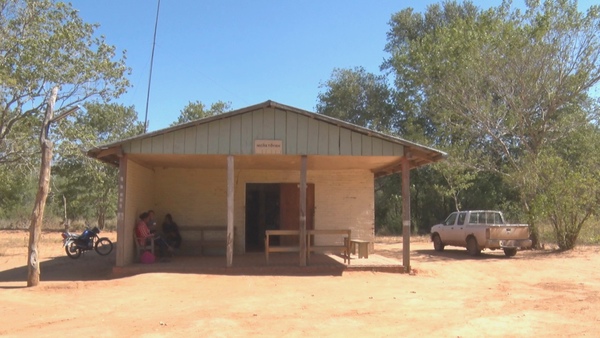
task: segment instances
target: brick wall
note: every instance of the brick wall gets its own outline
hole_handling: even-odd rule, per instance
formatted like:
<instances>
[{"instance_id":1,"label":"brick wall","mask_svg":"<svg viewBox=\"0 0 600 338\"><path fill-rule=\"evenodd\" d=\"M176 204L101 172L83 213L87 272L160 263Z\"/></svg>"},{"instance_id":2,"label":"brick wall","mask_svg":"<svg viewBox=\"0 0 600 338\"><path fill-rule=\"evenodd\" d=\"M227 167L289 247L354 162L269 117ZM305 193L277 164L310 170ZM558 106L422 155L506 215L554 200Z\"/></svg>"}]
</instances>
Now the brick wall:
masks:
<instances>
[{"instance_id":1,"label":"brick wall","mask_svg":"<svg viewBox=\"0 0 600 338\"><path fill-rule=\"evenodd\" d=\"M116 266L123 266L132 263L135 257L135 249L133 241L135 223L139 214L152 208L154 204L153 182L155 177L153 171L131 161L127 161L127 172L125 190L126 201L125 203L123 223L120 227L122 227L118 244L118 249L123 253L117 252L117 259Z\"/></svg>"},{"instance_id":2,"label":"brick wall","mask_svg":"<svg viewBox=\"0 0 600 338\"><path fill-rule=\"evenodd\" d=\"M153 188L153 203L157 216L157 220L160 224L165 214L170 212L179 225L227 225L227 170L182 169L174 168L157 168L151 181ZM315 229L352 229L352 238L372 239L374 232L374 183L373 174L366 170L333 170L329 171L308 171L307 182L315 184ZM244 170L235 172L235 205L234 216L235 238L235 253L245 252L245 191L246 183L299 183L300 175L299 171L267 170ZM331 239L323 238L316 241L327 241Z\"/></svg>"}]
</instances>

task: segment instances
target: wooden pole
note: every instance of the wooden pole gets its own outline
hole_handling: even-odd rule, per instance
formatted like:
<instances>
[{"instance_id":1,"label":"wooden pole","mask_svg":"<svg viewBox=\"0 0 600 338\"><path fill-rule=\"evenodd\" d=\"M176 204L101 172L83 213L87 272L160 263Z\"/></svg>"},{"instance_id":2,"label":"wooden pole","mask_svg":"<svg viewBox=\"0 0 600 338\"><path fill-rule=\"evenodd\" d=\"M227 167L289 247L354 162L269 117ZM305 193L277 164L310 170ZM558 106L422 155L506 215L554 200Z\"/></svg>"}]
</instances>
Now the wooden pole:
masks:
<instances>
[{"instance_id":1,"label":"wooden pole","mask_svg":"<svg viewBox=\"0 0 600 338\"><path fill-rule=\"evenodd\" d=\"M117 231L117 239L118 237L116 252L116 266L121 267L133 262L133 260L126 261L126 257L132 257L125 254L125 249L129 247L129 252L132 252L130 244L134 241L134 221L126 222L125 215L127 198L126 197L127 185L128 155L123 153L119 160L118 190ZM135 219L137 219L137 215L135 215Z\"/></svg>"},{"instance_id":2,"label":"wooden pole","mask_svg":"<svg viewBox=\"0 0 600 338\"><path fill-rule=\"evenodd\" d=\"M234 157L230 154L227 159L227 254L227 268L232 266L233 253L234 235Z\"/></svg>"},{"instance_id":3,"label":"wooden pole","mask_svg":"<svg viewBox=\"0 0 600 338\"><path fill-rule=\"evenodd\" d=\"M410 164L408 158L409 154L405 154L401 161L402 173L402 189L401 187L402 195L402 200L403 238L403 261L404 271L408 273L411 271L410 260L410 221L411 217L410 212Z\"/></svg>"},{"instance_id":4,"label":"wooden pole","mask_svg":"<svg viewBox=\"0 0 600 338\"><path fill-rule=\"evenodd\" d=\"M51 121L53 117L55 104L58 92L58 87L54 87L47 101L46 112L39 139L41 148L41 165L40 169L37 194L31 216L29 243L28 250L28 259L27 263L28 269L27 287L38 286L40 279L40 272L38 246L41 230L46 202L48 194L51 175L51 163L53 151L53 145L49 137L49 130Z\"/></svg>"},{"instance_id":5,"label":"wooden pole","mask_svg":"<svg viewBox=\"0 0 600 338\"><path fill-rule=\"evenodd\" d=\"M301 159L300 184L300 218L299 216L300 224L299 244L300 248L300 266L307 266L307 249L306 222L307 218L306 216L307 174L307 156L302 154Z\"/></svg>"}]
</instances>

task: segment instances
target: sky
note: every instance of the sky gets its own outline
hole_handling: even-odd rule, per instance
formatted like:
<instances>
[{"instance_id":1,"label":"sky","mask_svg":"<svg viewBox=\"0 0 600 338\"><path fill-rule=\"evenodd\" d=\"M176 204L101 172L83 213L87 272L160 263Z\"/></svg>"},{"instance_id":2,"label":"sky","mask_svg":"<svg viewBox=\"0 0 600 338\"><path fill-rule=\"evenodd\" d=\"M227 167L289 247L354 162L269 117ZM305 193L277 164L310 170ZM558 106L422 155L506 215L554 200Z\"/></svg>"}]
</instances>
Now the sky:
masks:
<instances>
[{"instance_id":1,"label":"sky","mask_svg":"<svg viewBox=\"0 0 600 338\"><path fill-rule=\"evenodd\" d=\"M182 109L190 102L200 101L208 107L216 101L230 102L233 109L243 108L269 100L314 112L319 93L325 90L319 86L331 78L334 68L364 67L368 72L380 74L380 64L389 56L384 52L391 15L411 6L415 11L424 12L428 5L442 1L336 0L315 0L295 1L271 0L161 0L155 44L153 40L158 0L69 0L85 22L99 24L95 34L104 35L107 43L116 47L118 52L126 51L126 63L133 71L128 77L133 86L127 92L115 101L126 106L134 106L142 123L145 119L147 106L148 132L166 128L177 119ZM498 6L502 1L472 1L480 8ZM593 1L579 1L580 8L587 9ZM151 73L150 95L147 89ZM513 1L517 6L523 2ZM153 46L154 58L151 63Z\"/></svg>"}]
</instances>

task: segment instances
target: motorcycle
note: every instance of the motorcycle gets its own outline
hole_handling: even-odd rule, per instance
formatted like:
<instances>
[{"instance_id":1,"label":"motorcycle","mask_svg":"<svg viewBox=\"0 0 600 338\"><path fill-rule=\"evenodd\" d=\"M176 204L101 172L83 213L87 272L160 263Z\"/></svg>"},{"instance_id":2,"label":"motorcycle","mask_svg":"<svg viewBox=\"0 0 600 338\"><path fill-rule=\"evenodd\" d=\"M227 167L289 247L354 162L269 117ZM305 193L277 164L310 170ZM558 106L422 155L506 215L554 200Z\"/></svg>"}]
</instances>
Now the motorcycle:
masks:
<instances>
[{"instance_id":1,"label":"motorcycle","mask_svg":"<svg viewBox=\"0 0 600 338\"><path fill-rule=\"evenodd\" d=\"M74 233L66 232L62 232L63 243L67 256L73 259L79 258L84 251L95 250L99 255L104 256L110 254L113 249L113 243L108 238L104 237L100 238L98 235L100 231L97 226L92 229L86 229L80 236Z\"/></svg>"}]
</instances>

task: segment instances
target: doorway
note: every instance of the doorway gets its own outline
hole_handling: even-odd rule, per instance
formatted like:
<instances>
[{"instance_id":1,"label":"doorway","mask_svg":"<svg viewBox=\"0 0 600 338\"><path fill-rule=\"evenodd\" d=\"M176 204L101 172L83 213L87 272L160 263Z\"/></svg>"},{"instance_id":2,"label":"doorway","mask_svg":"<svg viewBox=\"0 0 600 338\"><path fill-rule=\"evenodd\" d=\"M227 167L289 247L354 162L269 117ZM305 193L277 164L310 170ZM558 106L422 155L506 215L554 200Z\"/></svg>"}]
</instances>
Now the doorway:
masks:
<instances>
[{"instance_id":1,"label":"doorway","mask_svg":"<svg viewBox=\"0 0 600 338\"><path fill-rule=\"evenodd\" d=\"M300 209L299 205L300 197L299 184L295 183L246 183L246 199L245 240L246 252L260 251L264 250L264 239L266 230L298 230L300 223L299 219L300 215ZM307 184L306 209L306 229L314 229L314 220L315 200L314 196L315 188L314 184ZM297 245L299 239L288 236L281 238L274 236L271 241L271 245Z\"/></svg>"}]
</instances>

